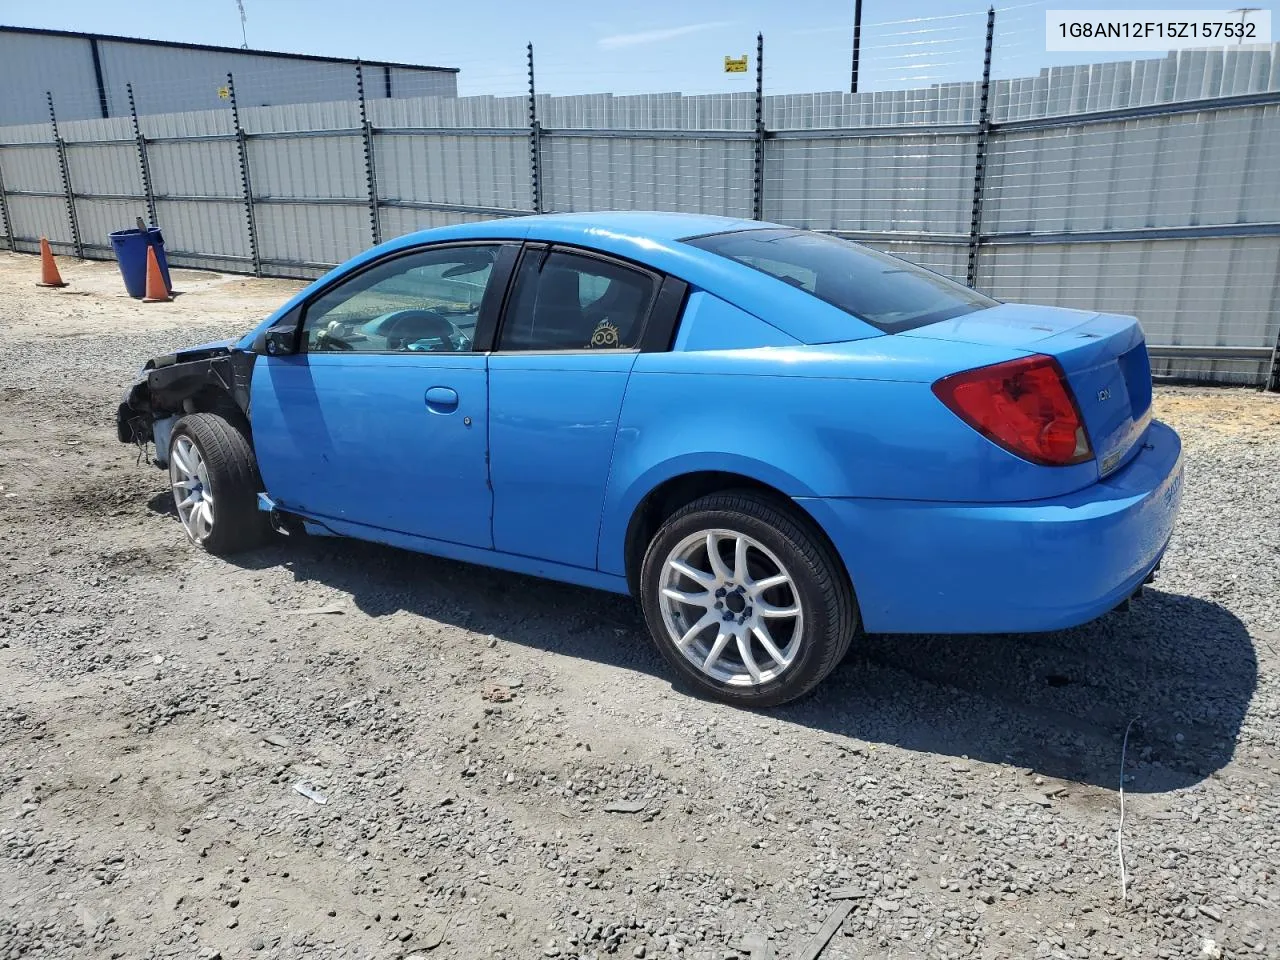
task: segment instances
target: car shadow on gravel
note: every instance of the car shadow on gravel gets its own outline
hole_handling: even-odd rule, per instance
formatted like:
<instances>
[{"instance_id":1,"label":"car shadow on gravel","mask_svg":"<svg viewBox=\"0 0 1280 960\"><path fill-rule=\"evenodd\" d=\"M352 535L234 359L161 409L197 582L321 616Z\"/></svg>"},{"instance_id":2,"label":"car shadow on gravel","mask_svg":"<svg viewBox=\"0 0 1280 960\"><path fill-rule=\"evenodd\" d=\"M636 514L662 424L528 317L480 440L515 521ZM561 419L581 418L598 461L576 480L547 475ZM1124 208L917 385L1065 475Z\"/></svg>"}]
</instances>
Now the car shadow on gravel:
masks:
<instances>
[{"instance_id":1,"label":"car shadow on gravel","mask_svg":"<svg viewBox=\"0 0 1280 960\"><path fill-rule=\"evenodd\" d=\"M1130 608L1073 630L1031 635L859 636L847 660L809 697L771 712L782 720L828 734L834 744L858 750L864 743L889 744L922 753L1023 766L1048 777L1115 790L1119 784L1122 739L1129 727L1126 791L1157 793L1193 785L1228 763L1258 679L1254 647L1245 626L1222 605L1149 588ZM283 566L300 582L317 582L349 595L356 607L373 618L405 610L510 642L669 679L671 675L650 642L637 606L627 598L356 541L303 537L234 558L235 564L254 569Z\"/></svg>"},{"instance_id":2,"label":"car shadow on gravel","mask_svg":"<svg viewBox=\"0 0 1280 960\"><path fill-rule=\"evenodd\" d=\"M868 635L813 697L783 710L793 721L874 742L890 742L907 749L1020 765L1044 776L1116 790L1119 786L1124 733L1128 729L1125 791L1159 793L1191 786L1225 766L1233 757L1237 738L1257 684L1257 658L1245 624L1220 604L1148 588L1129 608L1074 629L1042 634L935 636Z\"/></svg>"}]
</instances>

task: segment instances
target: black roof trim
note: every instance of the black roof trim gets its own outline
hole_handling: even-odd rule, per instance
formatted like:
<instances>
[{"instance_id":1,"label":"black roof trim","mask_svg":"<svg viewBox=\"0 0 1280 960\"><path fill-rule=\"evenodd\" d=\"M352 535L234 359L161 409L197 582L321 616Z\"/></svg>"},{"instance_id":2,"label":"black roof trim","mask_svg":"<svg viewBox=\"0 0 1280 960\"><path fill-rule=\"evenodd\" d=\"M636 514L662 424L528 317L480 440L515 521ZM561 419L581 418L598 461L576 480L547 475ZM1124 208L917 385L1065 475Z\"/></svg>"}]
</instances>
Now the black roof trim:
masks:
<instances>
[{"instance_id":1,"label":"black roof trim","mask_svg":"<svg viewBox=\"0 0 1280 960\"><path fill-rule=\"evenodd\" d=\"M145 45L224 53L240 54L317 62L354 64L359 63L367 66L454 73L459 73L461 68L436 66L376 60L360 60L349 58L304 54L193 43L40 28L0 25L0 33L27 34Z\"/></svg>"},{"instance_id":2,"label":"black roof trim","mask_svg":"<svg viewBox=\"0 0 1280 960\"><path fill-rule=\"evenodd\" d=\"M785 229L783 230L816 232L809 228L793 227L767 222L761 222L755 226L741 227L725 230L720 230L677 238L676 242L688 242L718 236L752 232L769 229L774 230Z\"/></svg>"}]
</instances>

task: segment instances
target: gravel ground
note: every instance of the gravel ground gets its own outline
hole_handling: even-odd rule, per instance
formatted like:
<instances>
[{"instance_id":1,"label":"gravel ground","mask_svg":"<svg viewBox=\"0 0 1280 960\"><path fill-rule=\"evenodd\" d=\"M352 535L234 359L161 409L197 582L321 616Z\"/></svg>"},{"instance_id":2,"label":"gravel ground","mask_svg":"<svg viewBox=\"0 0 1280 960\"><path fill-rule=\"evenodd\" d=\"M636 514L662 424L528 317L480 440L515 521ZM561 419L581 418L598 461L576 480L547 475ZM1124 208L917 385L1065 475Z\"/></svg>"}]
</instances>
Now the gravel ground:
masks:
<instances>
[{"instance_id":1,"label":"gravel ground","mask_svg":"<svg viewBox=\"0 0 1280 960\"><path fill-rule=\"evenodd\" d=\"M63 261L67 291L37 290L33 257L0 256L0 957L117 957L747 957L746 936L767 936L780 957L796 954L833 909L830 890L852 887L852 910L822 957L1280 957L1280 688L1277 684L1280 588L1280 398L1247 391L1158 390L1157 412L1182 431L1188 458L1183 512L1159 580L1131 610L1072 631L1036 636L866 637L813 698L763 715L702 702L673 688L629 600L363 544L323 539L282 542L228 562L194 551L182 538L163 476L113 440L113 404L141 361L152 354L245 329L296 285L175 271L182 294L172 305L138 305L119 294L113 265ZM1125 899L1116 850L1125 730Z\"/></svg>"}]
</instances>

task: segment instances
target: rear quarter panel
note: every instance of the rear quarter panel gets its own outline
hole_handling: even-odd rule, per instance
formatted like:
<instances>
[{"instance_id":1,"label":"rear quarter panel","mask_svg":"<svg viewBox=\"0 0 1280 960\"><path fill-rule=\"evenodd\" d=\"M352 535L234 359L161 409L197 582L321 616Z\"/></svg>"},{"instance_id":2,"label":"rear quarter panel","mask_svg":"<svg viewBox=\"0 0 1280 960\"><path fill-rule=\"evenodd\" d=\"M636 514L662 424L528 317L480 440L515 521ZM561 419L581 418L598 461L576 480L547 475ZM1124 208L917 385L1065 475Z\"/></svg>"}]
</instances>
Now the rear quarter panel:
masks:
<instances>
[{"instance_id":1,"label":"rear quarter panel","mask_svg":"<svg viewBox=\"0 0 1280 960\"><path fill-rule=\"evenodd\" d=\"M960 502L1014 502L1063 495L1098 480L1095 463L1052 469L1025 462L988 441L946 409L931 391L931 383L948 372L1010 359L1008 348L879 337L856 343L641 354L637 359L624 398L602 518L598 566L609 573L625 573L624 541L629 520L644 497L664 481L695 471L730 471L770 485L790 497L829 497Z\"/></svg>"}]
</instances>

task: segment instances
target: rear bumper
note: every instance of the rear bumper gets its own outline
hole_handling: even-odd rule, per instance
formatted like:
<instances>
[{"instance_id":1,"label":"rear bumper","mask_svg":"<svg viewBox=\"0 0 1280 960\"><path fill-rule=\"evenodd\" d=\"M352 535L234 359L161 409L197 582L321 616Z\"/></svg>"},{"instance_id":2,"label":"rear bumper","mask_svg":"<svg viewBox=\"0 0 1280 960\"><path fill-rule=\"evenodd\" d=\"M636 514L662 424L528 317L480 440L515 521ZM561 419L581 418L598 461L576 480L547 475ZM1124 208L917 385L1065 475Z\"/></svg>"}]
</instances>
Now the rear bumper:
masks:
<instances>
[{"instance_id":1,"label":"rear bumper","mask_svg":"<svg viewBox=\"0 0 1280 960\"><path fill-rule=\"evenodd\" d=\"M1138 455L1117 472L1083 490L1054 499L1004 504L963 504L911 501L811 498L797 500L827 531L848 568L858 596L864 627L871 632L926 633L988 633L1048 631L1078 625L1104 615L1132 594L1158 563L1171 535L1180 500L1183 463L1179 437L1170 427L1153 421Z\"/></svg>"}]
</instances>

